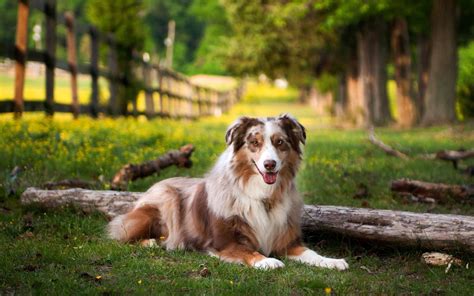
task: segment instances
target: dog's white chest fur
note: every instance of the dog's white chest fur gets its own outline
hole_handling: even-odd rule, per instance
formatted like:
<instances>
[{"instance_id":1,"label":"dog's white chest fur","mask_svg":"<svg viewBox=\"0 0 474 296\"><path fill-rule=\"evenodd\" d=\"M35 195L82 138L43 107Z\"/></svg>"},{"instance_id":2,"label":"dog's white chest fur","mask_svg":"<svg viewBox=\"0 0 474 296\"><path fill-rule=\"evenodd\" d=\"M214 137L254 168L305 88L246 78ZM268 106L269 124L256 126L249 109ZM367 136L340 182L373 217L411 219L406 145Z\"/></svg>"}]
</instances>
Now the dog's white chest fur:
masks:
<instances>
[{"instance_id":1,"label":"dog's white chest fur","mask_svg":"<svg viewBox=\"0 0 474 296\"><path fill-rule=\"evenodd\" d=\"M271 251L276 238L284 231L287 225L288 218L288 214L291 208L291 199L284 196L281 203L279 203L269 211L264 204L266 200L271 194L275 187L262 183L260 176L255 176L250 178L249 183L243 188L239 188L234 196L229 216L234 215L242 217L254 231L255 236L259 243L263 254L268 255Z\"/></svg>"}]
</instances>

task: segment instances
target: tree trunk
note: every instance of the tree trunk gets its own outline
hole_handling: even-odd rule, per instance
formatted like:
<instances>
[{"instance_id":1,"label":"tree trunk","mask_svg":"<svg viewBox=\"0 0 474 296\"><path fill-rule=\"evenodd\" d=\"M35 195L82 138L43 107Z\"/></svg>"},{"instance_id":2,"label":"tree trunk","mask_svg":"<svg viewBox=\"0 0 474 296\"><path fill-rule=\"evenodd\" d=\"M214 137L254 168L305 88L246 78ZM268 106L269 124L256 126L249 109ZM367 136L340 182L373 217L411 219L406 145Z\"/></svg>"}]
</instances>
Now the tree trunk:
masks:
<instances>
[{"instance_id":1,"label":"tree trunk","mask_svg":"<svg viewBox=\"0 0 474 296\"><path fill-rule=\"evenodd\" d=\"M391 42L392 52L394 60L397 102L398 108L398 122L401 127L411 127L418 121L418 113L417 106L414 99L411 75L411 56L409 44L409 39L407 21L403 18L396 18L392 28Z\"/></svg>"},{"instance_id":2,"label":"tree trunk","mask_svg":"<svg viewBox=\"0 0 474 296\"><path fill-rule=\"evenodd\" d=\"M310 91L311 87L307 85L304 85L299 87L299 94L298 101L303 104L307 102L309 98L310 94Z\"/></svg>"},{"instance_id":3,"label":"tree trunk","mask_svg":"<svg viewBox=\"0 0 474 296\"><path fill-rule=\"evenodd\" d=\"M359 76L361 80L359 91L364 103L365 115L365 125L383 125L388 123L392 120L390 112L386 88L387 84L386 62L387 48L385 40L386 34L386 24L382 21L378 20L370 21L363 23L357 35L358 52L359 72Z\"/></svg>"},{"instance_id":4,"label":"tree trunk","mask_svg":"<svg viewBox=\"0 0 474 296\"><path fill-rule=\"evenodd\" d=\"M417 70L417 91L416 102L418 107L420 119L423 117L425 108L425 103L424 101L428 82L431 47L430 41L428 37L424 35L418 35L417 40Z\"/></svg>"},{"instance_id":5,"label":"tree trunk","mask_svg":"<svg viewBox=\"0 0 474 296\"><path fill-rule=\"evenodd\" d=\"M431 19L431 40L432 48L430 60L430 67L425 101L426 105L425 112L422 121L422 125L427 125L451 123L456 120L455 108L457 69L457 58L456 35L455 23L456 23L456 0L434 0L433 3Z\"/></svg>"},{"instance_id":6,"label":"tree trunk","mask_svg":"<svg viewBox=\"0 0 474 296\"><path fill-rule=\"evenodd\" d=\"M360 89L361 79L359 79L359 73L358 64L357 53L354 53L352 57L347 66L346 79L346 87L347 101L345 105L345 109L346 117L357 126L361 126L364 125L365 119L365 115L364 106L362 98L360 94Z\"/></svg>"},{"instance_id":7,"label":"tree trunk","mask_svg":"<svg viewBox=\"0 0 474 296\"><path fill-rule=\"evenodd\" d=\"M377 241L404 246L413 246L432 249L462 249L474 252L474 217L455 215L425 214L386 210L363 209L344 207L306 205L302 214L302 229L307 232L326 231L337 233L360 239ZM35 188L29 188L21 195L21 202L25 204L38 203L48 207L57 207L72 204L86 211L98 210L110 217L125 213L131 209L134 203L143 193L107 191L96 191L80 189L56 190L43 190Z\"/></svg>"}]
</instances>

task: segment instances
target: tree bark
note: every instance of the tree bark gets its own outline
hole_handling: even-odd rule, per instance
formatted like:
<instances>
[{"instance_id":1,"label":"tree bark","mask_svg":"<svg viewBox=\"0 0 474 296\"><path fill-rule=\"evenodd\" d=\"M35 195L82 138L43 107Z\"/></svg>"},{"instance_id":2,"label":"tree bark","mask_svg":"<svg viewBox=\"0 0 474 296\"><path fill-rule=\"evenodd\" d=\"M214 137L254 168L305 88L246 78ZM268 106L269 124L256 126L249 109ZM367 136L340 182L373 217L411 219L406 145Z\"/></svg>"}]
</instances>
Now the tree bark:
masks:
<instances>
[{"instance_id":1,"label":"tree bark","mask_svg":"<svg viewBox=\"0 0 474 296\"><path fill-rule=\"evenodd\" d=\"M424 116L425 108L425 103L424 101L428 82L431 47L430 41L428 37L421 34L417 36L417 48L416 52L417 60L416 73L417 71L417 91L416 102L418 107L420 119Z\"/></svg>"},{"instance_id":2,"label":"tree bark","mask_svg":"<svg viewBox=\"0 0 474 296\"><path fill-rule=\"evenodd\" d=\"M474 217L457 215L423 214L398 211L369 209L329 206L318 206L306 205L302 214L302 229L307 232L324 231L333 232L364 240L370 240L405 246L412 246L433 249L462 249L474 252ZM132 192L98 191L79 189L57 190L43 190L35 188L29 188L21 195L21 202L25 204L38 203L48 207L57 207L72 204L86 211L92 211L97 210L109 217L113 217L125 213L131 209L133 203L143 194Z\"/></svg>"},{"instance_id":3,"label":"tree bark","mask_svg":"<svg viewBox=\"0 0 474 296\"><path fill-rule=\"evenodd\" d=\"M456 0L434 0L433 3L431 19L431 40L432 48L430 60L430 67L425 101L426 105L425 112L422 121L422 125L444 124L456 121L455 106L457 71L457 57L456 34L455 24L456 24Z\"/></svg>"},{"instance_id":4,"label":"tree bark","mask_svg":"<svg viewBox=\"0 0 474 296\"><path fill-rule=\"evenodd\" d=\"M376 125L384 125L393 120L390 113L386 86L387 82L386 64L387 60L387 48L385 40L386 32L386 25L384 21L378 20L364 22L357 35L359 70L359 75L361 82L359 89L360 95L364 102L365 122L365 126Z\"/></svg>"},{"instance_id":5,"label":"tree bark","mask_svg":"<svg viewBox=\"0 0 474 296\"><path fill-rule=\"evenodd\" d=\"M333 232L360 239L380 242L403 246L419 247L434 250L445 249L466 250L474 253L474 217L457 215L450 215L406 212L400 211L370 209L328 206L314 206L306 205L302 217L302 225L303 231L324 231Z\"/></svg>"},{"instance_id":6,"label":"tree bark","mask_svg":"<svg viewBox=\"0 0 474 296\"><path fill-rule=\"evenodd\" d=\"M401 127L411 127L417 122L419 113L414 99L411 75L412 71L411 66L411 56L409 44L409 38L407 22L404 18L396 18L393 24L391 38L392 55L394 60L395 72L396 90L398 110L398 122Z\"/></svg>"},{"instance_id":7,"label":"tree bark","mask_svg":"<svg viewBox=\"0 0 474 296\"><path fill-rule=\"evenodd\" d=\"M345 105L345 112L347 119L359 127L364 125L365 121L365 116L364 105L361 94L360 89L361 79L359 78L358 59L355 51L347 66L346 78L346 87L347 101Z\"/></svg>"}]
</instances>

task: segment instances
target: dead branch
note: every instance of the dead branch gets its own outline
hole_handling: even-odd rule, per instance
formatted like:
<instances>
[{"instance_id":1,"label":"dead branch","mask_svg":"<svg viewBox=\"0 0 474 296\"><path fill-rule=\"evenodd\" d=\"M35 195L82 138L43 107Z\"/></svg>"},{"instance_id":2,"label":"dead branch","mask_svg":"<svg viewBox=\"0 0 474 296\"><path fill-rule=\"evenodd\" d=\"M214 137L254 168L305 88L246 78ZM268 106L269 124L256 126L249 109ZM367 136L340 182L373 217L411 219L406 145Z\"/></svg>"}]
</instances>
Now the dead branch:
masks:
<instances>
[{"instance_id":1,"label":"dead branch","mask_svg":"<svg viewBox=\"0 0 474 296\"><path fill-rule=\"evenodd\" d=\"M391 186L391 191L406 194L411 194L417 197L422 199L431 198L441 203L447 202L451 198L458 201L465 201L470 198L474 197L474 188L471 186L451 185L439 183L432 183L415 180L403 179L392 181Z\"/></svg>"},{"instance_id":2,"label":"dead branch","mask_svg":"<svg viewBox=\"0 0 474 296\"><path fill-rule=\"evenodd\" d=\"M365 240L375 241L403 246L413 246L436 250L443 249L460 249L474 252L474 217L466 216L417 213L398 211L343 207L306 205L302 214L302 228L304 232L327 231ZM58 190L43 190L35 188L29 188L21 195L21 202L25 204L38 203L48 207L54 207L72 204L86 211L98 210L111 217L127 212L142 193L109 191L97 191L80 189Z\"/></svg>"},{"instance_id":3,"label":"dead branch","mask_svg":"<svg viewBox=\"0 0 474 296\"><path fill-rule=\"evenodd\" d=\"M376 138L375 133L373 127L369 131L369 141L381 149L386 153L393 156L403 159L408 159L412 158L419 159L438 159L446 161L451 161L456 169L458 169L458 161L474 157L474 149L468 150L462 150L464 149L456 150L442 150L435 153L429 153L410 156L407 154L397 150L390 146L384 143L380 140Z\"/></svg>"},{"instance_id":4,"label":"dead branch","mask_svg":"<svg viewBox=\"0 0 474 296\"><path fill-rule=\"evenodd\" d=\"M192 166L192 162L190 159L195 147L191 144L187 144L178 150L172 150L154 160L139 164L128 164L122 167L114 176L111 183L111 188L117 190L122 190L126 189L128 182L135 180L139 178L143 178L159 172L160 170L175 164L179 167L184 167L188 168Z\"/></svg>"},{"instance_id":5,"label":"dead branch","mask_svg":"<svg viewBox=\"0 0 474 296\"><path fill-rule=\"evenodd\" d=\"M375 137L375 133L373 128L371 128L369 132L369 141L375 145L380 148L388 154L402 159L406 159L410 158L406 154L399 151L386 144L379 140Z\"/></svg>"}]
</instances>

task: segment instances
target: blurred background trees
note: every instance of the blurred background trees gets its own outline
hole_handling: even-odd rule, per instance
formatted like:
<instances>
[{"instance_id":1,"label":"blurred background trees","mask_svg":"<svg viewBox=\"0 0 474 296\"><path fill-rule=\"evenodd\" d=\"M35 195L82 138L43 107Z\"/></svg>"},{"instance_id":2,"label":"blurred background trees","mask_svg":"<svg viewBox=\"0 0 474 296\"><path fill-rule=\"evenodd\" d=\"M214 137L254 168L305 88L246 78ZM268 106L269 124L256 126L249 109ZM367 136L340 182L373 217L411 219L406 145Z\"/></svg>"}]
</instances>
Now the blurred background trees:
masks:
<instances>
[{"instance_id":1,"label":"blurred background trees","mask_svg":"<svg viewBox=\"0 0 474 296\"><path fill-rule=\"evenodd\" d=\"M173 68L190 75L198 73L226 75L265 75L271 78L284 78L293 86L299 88L301 101L332 98L325 108L330 112L359 126L397 124L405 127L448 123L474 117L474 2L467 0L422 0L418 1L358 0L304 0L292 1L270 0L92 0L57 1L59 10L74 10L78 21L91 22L103 30L116 33L122 46L147 51L155 58L164 58L166 50L164 43L168 30L168 21L176 21ZM15 27L16 1L0 0L4 16L0 21L1 28ZM15 33L11 30L0 30L0 44L9 44ZM122 57L121 70L130 71L126 57ZM124 90L124 98L132 96Z\"/></svg>"}]
</instances>

